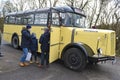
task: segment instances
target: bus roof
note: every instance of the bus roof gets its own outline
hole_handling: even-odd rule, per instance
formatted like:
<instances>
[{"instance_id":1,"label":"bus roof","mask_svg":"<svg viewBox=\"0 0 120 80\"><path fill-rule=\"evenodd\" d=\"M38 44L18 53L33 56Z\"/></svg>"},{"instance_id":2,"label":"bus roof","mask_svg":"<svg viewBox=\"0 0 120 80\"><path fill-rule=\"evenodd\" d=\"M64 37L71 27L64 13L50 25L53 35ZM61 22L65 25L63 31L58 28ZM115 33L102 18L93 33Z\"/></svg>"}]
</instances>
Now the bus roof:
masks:
<instances>
[{"instance_id":1,"label":"bus roof","mask_svg":"<svg viewBox=\"0 0 120 80\"><path fill-rule=\"evenodd\" d=\"M86 16L83 10L78 8L77 8L66 6L62 7L55 7L51 8L54 9L60 12L65 12L76 13L82 15L86 17Z\"/></svg>"},{"instance_id":2,"label":"bus roof","mask_svg":"<svg viewBox=\"0 0 120 80\"><path fill-rule=\"evenodd\" d=\"M47 12L51 10L55 10L61 12L66 12L75 13L85 16L84 13L85 12L81 9L71 7L67 6L63 6L65 7L58 7L46 8L40 9L30 10L18 12L9 13L5 16L10 16L23 15L23 14L26 15L24 14L36 13L43 12Z\"/></svg>"}]
</instances>

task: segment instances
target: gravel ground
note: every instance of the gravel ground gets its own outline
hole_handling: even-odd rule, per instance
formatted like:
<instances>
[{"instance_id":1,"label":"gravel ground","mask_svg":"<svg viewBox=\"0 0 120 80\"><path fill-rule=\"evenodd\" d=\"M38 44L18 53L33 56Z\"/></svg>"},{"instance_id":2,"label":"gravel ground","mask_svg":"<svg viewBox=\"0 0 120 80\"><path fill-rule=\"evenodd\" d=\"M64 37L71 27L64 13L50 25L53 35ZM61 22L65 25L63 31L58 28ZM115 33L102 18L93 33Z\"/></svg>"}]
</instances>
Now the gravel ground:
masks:
<instances>
[{"instance_id":1,"label":"gravel ground","mask_svg":"<svg viewBox=\"0 0 120 80\"><path fill-rule=\"evenodd\" d=\"M2 48L2 52L4 55L4 57L0 58L0 80L120 80L120 58L118 57L117 56L117 60L116 64L112 65L111 61L107 62L103 64L100 63L96 65L87 65L87 67L81 72L77 72L70 70L63 65L60 61L57 61L51 64L49 68L46 68L42 69L37 67L37 64L31 64L30 66L24 67L19 67L18 62L19 64L19 60L22 54L22 51L19 49L15 49L10 46L10 45L3 43Z\"/></svg>"}]
</instances>

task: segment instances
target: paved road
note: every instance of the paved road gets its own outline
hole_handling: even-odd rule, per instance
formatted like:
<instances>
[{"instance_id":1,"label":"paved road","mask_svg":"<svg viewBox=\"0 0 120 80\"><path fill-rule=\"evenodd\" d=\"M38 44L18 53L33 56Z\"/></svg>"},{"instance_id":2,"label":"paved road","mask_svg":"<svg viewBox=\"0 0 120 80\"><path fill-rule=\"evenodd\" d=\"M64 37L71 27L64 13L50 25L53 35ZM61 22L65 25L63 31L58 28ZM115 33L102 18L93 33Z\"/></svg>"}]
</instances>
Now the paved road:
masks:
<instances>
[{"instance_id":1,"label":"paved road","mask_svg":"<svg viewBox=\"0 0 120 80\"><path fill-rule=\"evenodd\" d=\"M98 65L87 65L87 67L81 72L77 72L70 70L69 69L64 67L63 64L57 61L51 64L50 63L50 68L46 69L42 69L38 68L36 64L31 64L30 66L24 67L20 67L18 66L19 60L20 55L21 57L22 52L21 50L17 50L13 48L10 45L4 44L2 46L2 52L4 55L4 57L2 58L0 58L0 80L120 80L120 58L117 58L117 63L114 65L111 64L111 62L108 62L104 64L99 63Z\"/></svg>"}]
</instances>

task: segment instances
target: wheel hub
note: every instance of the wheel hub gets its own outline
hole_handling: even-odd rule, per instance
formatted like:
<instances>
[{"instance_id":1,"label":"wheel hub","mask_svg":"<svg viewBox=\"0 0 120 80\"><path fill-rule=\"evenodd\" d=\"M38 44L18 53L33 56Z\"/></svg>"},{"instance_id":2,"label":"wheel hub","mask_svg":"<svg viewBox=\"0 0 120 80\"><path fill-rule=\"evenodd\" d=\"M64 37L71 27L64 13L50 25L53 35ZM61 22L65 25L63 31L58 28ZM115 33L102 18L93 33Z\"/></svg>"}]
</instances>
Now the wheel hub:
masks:
<instances>
[{"instance_id":1,"label":"wheel hub","mask_svg":"<svg viewBox=\"0 0 120 80\"><path fill-rule=\"evenodd\" d=\"M79 57L76 57L78 56L74 54L72 55L71 55L69 60L72 65L78 65L78 63L80 63Z\"/></svg>"}]
</instances>

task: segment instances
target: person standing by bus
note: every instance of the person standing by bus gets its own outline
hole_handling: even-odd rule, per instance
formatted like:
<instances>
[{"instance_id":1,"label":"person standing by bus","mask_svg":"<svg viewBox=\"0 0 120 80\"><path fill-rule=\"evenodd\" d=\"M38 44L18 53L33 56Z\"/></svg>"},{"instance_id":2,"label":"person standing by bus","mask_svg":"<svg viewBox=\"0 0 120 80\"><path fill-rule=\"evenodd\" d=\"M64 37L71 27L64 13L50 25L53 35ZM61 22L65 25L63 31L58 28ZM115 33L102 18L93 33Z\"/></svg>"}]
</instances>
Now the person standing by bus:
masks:
<instances>
[{"instance_id":1,"label":"person standing by bus","mask_svg":"<svg viewBox=\"0 0 120 80\"><path fill-rule=\"evenodd\" d=\"M20 60L20 64L18 64L22 67L29 65L28 61L27 63L26 61L26 57L28 53L28 51L30 47L31 36L30 33L31 26L30 25L26 25L26 28L23 28L21 32L22 34L21 42L21 46L23 51L23 54Z\"/></svg>"},{"instance_id":2,"label":"person standing by bus","mask_svg":"<svg viewBox=\"0 0 120 80\"><path fill-rule=\"evenodd\" d=\"M50 40L50 33L49 28L46 28L44 34L42 34L39 40L39 42L41 45L41 52L42 50L41 57L41 63L37 66L41 68L42 66L43 68L44 62L45 61L46 61L46 65L48 68L49 64L49 50L50 42L49 44Z\"/></svg>"},{"instance_id":3,"label":"person standing by bus","mask_svg":"<svg viewBox=\"0 0 120 80\"><path fill-rule=\"evenodd\" d=\"M0 57L4 57L3 56L1 53L1 47L2 37L2 33L0 29Z\"/></svg>"},{"instance_id":4,"label":"person standing by bus","mask_svg":"<svg viewBox=\"0 0 120 80\"><path fill-rule=\"evenodd\" d=\"M35 63L38 63L37 56L38 44L37 37L36 39L36 34L34 33L32 33L31 38L30 50L32 54L30 61L30 63L33 63L33 61L32 57L34 56L34 59Z\"/></svg>"}]
</instances>

